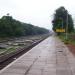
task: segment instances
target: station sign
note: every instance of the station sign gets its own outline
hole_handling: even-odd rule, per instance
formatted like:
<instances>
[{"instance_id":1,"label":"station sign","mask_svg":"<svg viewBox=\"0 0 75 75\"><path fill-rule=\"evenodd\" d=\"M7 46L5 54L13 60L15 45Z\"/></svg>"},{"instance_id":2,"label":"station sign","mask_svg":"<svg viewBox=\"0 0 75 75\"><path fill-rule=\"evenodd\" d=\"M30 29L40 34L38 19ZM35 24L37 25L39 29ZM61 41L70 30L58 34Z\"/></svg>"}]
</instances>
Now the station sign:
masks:
<instances>
[{"instance_id":1,"label":"station sign","mask_svg":"<svg viewBox=\"0 0 75 75\"><path fill-rule=\"evenodd\" d=\"M65 29L56 29L56 32L65 32Z\"/></svg>"}]
</instances>

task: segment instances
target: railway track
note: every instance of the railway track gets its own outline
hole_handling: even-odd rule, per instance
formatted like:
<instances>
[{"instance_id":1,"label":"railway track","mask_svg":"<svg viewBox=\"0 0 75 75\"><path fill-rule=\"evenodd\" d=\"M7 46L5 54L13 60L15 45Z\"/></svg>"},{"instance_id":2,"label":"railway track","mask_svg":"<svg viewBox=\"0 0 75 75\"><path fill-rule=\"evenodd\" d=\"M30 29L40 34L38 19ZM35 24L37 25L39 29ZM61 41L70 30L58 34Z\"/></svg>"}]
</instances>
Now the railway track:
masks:
<instances>
[{"instance_id":1,"label":"railway track","mask_svg":"<svg viewBox=\"0 0 75 75\"><path fill-rule=\"evenodd\" d=\"M18 58L22 55L26 53L28 51L35 46L48 37L47 35L46 37L32 44L26 48L22 48L22 50L18 53L15 54L8 58L7 58L4 60L0 62L0 71L2 69L12 62Z\"/></svg>"}]
</instances>

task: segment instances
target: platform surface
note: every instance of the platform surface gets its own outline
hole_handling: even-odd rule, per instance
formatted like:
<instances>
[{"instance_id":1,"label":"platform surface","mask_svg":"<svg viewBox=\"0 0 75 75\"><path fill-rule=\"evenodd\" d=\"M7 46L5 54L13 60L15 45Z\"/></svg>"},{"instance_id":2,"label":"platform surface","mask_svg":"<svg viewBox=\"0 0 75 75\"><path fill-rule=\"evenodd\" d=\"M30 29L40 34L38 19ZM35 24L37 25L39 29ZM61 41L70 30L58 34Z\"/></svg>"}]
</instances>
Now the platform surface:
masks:
<instances>
[{"instance_id":1,"label":"platform surface","mask_svg":"<svg viewBox=\"0 0 75 75\"><path fill-rule=\"evenodd\" d=\"M63 43L55 36L51 36L49 37L40 43L36 46L34 47L29 51L17 59L2 70L0 71L0 75L75 75L75 56L73 56L73 55L64 44L65 43Z\"/></svg>"}]
</instances>

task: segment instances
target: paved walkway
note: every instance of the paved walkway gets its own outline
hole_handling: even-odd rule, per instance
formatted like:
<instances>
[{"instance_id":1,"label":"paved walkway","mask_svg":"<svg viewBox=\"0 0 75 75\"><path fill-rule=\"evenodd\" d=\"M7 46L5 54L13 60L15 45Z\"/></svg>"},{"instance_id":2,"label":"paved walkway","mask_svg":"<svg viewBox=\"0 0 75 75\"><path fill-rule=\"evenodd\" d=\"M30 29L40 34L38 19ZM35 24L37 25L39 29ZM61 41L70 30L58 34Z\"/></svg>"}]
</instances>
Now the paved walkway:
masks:
<instances>
[{"instance_id":1,"label":"paved walkway","mask_svg":"<svg viewBox=\"0 0 75 75\"><path fill-rule=\"evenodd\" d=\"M0 71L0 75L75 75L75 57L70 53L72 52L69 52L68 48L56 37L54 36L52 36L48 38L33 48L25 54L13 62L2 70Z\"/></svg>"}]
</instances>

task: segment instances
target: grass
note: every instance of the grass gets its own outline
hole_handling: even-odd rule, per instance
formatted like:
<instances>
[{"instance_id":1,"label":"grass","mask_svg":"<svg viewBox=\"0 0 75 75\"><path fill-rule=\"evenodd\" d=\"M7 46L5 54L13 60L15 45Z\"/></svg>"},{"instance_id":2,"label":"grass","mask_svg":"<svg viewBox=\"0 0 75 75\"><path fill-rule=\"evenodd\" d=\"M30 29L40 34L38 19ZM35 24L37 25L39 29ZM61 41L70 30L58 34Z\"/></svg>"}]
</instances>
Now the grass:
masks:
<instances>
[{"instance_id":1,"label":"grass","mask_svg":"<svg viewBox=\"0 0 75 75\"><path fill-rule=\"evenodd\" d=\"M66 35L64 33L63 35L59 35L59 38L66 44L71 44L75 45L75 40L72 35L73 34L68 34L68 38L66 40Z\"/></svg>"},{"instance_id":2,"label":"grass","mask_svg":"<svg viewBox=\"0 0 75 75\"><path fill-rule=\"evenodd\" d=\"M14 47L12 47L6 50L8 51L5 52L9 53L13 52L17 49Z\"/></svg>"},{"instance_id":3,"label":"grass","mask_svg":"<svg viewBox=\"0 0 75 75\"><path fill-rule=\"evenodd\" d=\"M0 54L6 54L16 51L16 48L19 48L19 46L12 46L12 47L4 49L0 49Z\"/></svg>"}]
</instances>

